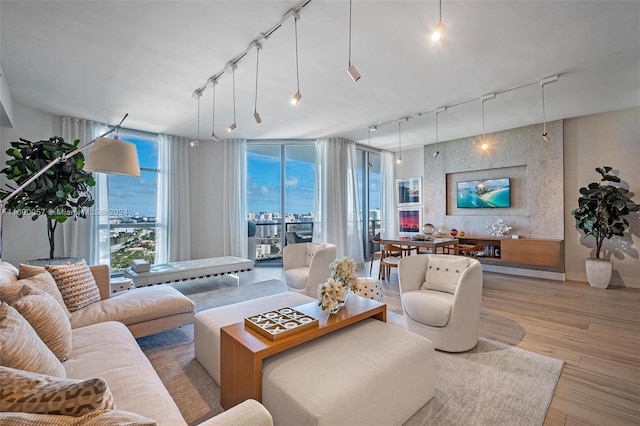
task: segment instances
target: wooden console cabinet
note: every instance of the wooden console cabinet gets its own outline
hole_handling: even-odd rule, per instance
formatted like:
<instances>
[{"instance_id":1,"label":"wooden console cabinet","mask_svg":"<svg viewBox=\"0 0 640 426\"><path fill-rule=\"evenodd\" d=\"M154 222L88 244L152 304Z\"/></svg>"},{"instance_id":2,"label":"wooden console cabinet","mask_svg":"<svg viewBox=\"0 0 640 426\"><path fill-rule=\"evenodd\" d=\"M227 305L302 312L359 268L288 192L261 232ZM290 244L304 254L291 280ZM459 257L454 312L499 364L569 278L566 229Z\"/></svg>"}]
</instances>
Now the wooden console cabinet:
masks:
<instances>
[{"instance_id":1,"label":"wooden console cabinet","mask_svg":"<svg viewBox=\"0 0 640 426\"><path fill-rule=\"evenodd\" d=\"M521 238L517 239L477 236L457 236L460 242L466 244L479 244L483 250L485 246L494 246L499 252L499 256L491 257L477 257L481 261L485 259L496 262L538 266L556 268L562 268L564 264L564 259L563 240L549 239L541 239Z\"/></svg>"}]
</instances>

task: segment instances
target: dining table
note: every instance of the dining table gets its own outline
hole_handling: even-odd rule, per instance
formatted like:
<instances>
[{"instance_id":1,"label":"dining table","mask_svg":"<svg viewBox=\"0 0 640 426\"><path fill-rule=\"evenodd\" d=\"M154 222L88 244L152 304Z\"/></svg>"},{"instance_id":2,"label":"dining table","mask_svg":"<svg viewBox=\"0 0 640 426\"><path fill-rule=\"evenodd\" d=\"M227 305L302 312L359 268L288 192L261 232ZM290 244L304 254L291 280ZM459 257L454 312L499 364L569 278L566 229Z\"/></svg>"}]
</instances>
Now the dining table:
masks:
<instances>
[{"instance_id":1,"label":"dining table","mask_svg":"<svg viewBox=\"0 0 640 426\"><path fill-rule=\"evenodd\" d=\"M443 236L444 237L438 237L420 238L412 236L397 236L387 237L381 236L381 244L391 244L399 246L403 246L418 250L424 249L429 250L433 253L437 253L438 249L450 246L459 242L459 240L455 238Z\"/></svg>"}]
</instances>

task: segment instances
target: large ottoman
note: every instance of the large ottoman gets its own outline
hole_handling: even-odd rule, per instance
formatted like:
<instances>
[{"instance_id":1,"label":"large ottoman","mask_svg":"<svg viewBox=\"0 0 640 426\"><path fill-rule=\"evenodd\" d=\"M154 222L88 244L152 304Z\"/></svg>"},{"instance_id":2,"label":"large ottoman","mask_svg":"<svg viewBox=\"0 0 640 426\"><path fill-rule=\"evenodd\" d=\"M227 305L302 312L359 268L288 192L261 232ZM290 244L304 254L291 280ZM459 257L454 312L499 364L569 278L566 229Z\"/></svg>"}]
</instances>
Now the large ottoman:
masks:
<instances>
[{"instance_id":1,"label":"large ottoman","mask_svg":"<svg viewBox=\"0 0 640 426\"><path fill-rule=\"evenodd\" d=\"M374 319L367 319L350 326L263 360L262 403L273 416L274 424L298 426L307 425L382 425L386 426L403 424L434 396L434 346L430 340L402 329Z\"/></svg>"},{"instance_id":2,"label":"large ottoman","mask_svg":"<svg viewBox=\"0 0 640 426\"><path fill-rule=\"evenodd\" d=\"M220 384L220 328L229 325L243 321L248 316L281 307L292 307L316 301L316 299L297 292L286 292L242 302L201 311L194 316L194 341L195 357L211 376L216 383Z\"/></svg>"}]
</instances>

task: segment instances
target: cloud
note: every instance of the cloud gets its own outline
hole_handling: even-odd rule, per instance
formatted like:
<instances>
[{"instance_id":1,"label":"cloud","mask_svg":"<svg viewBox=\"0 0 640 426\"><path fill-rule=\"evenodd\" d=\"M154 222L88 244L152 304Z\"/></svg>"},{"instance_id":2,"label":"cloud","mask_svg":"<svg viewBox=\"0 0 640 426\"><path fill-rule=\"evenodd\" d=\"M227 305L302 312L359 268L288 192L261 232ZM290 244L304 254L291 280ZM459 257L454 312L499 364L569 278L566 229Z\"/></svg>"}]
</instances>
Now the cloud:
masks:
<instances>
[{"instance_id":1,"label":"cloud","mask_svg":"<svg viewBox=\"0 0 640 426\"><path fill-rule=\"evenodd\" d=\"M267 194L269 193L269 189L265 186L261 186L260 189L260 193L263 194Z\"/></svg>"},{"instance_id":2,"label":"cloud","mask_svg":"<svg viewBox=\"0 0 640 426\"><path fill-rule=\"evenodd\" d=\"M285 182L286 186L286 187L290 187L297 186L299 182L299 179L296 177L289 177L291 178L287 178Z\"/></svg>"}]
</instances>

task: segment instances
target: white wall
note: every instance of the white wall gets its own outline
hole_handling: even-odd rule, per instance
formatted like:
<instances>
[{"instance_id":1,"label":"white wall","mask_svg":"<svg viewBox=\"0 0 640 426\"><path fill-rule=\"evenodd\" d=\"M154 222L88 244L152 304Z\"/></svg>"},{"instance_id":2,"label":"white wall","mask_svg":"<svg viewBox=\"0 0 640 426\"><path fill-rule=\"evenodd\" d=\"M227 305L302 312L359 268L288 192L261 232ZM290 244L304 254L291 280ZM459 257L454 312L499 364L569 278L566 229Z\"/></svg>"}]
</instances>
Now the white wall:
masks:
<instances>
[{"instance_id":1,"label":"white wall","mask_svg":"<svg viewBox=\"0 0 640 426\"><path fill-rule=\"evenodd\" d=\"M34 222L28 216L21 219L6 213L3 217L2 252L2 260L15 264L31 259L49 257L49 247L45 220L41 218ZM0 165L3 169L7 160L6 150L10 148L10 142L17 141L21 138L32 140L48 139L54 135L54 117L50 114L39 111L14 102L13 107L13 128L5 126L0 126ZM56 234L56 248L62 248L62 236L60 230ZM6 180L2 174L2 187L5 188ZM60 255L56 250L56 255Z\"/></svg>"},{"instance_id":2,"label":"white wall","mask_svg":"<svg viewBox=\"0 0 640 426\"><path fill-rule=\"evenodd\" d=\"M564 133L565 148L564 161L565 183L565 265L567 278L571 280L586 281L584 259L593 255L593 237L584 242L588 245L582 245L579 232L575 228L575 221L570 212L577 207L579 188L599 180L600 175L593 169L599 166L610 166L619 171L621 179L629 184L635 202L640 204L640 107L565 120ZM617 237L604 243L605 254L613 261L614 269L611 285L634 287L640 287L640 220L635 216L629 218L633 234L621 239Z\"/></svg>"}]
</instances>

